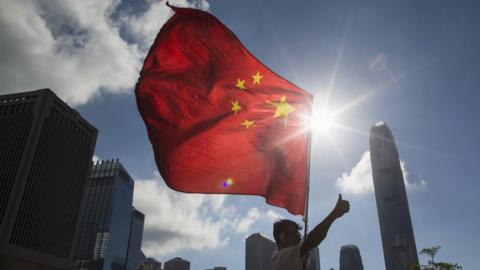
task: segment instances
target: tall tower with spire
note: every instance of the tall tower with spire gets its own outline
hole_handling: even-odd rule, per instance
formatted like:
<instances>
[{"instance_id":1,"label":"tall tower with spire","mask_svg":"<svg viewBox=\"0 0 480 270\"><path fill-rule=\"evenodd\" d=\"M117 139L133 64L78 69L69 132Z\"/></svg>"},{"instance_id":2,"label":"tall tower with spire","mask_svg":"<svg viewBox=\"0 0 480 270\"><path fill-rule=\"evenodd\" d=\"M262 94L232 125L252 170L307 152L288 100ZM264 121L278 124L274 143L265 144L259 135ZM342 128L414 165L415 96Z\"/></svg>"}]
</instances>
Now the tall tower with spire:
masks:
<instances>
[{"instance_id":1,"label":"tall tower with spire","mask_svg":"<svg viewBox=\"0 0 480 270\"><path fill-rule=\"evenodd\" d=\"M410 215L404 179L401 169L399 156L392 133L387 125L383 122L379 122L371 128L370 137L370 149L374 187L382 241L386 270L404 270L413 264L418 264L418 256L414 236L412 223Z\"/></svg>"}]
</instances>

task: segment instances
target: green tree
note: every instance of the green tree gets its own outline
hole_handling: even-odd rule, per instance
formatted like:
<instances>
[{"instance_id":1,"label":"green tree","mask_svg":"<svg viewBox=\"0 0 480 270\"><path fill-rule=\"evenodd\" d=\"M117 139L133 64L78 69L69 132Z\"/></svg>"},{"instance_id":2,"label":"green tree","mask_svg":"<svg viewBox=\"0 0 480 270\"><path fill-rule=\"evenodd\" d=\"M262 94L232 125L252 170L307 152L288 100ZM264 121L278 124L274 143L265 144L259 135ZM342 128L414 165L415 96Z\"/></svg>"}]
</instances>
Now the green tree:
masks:
<instances>
[{"instance_id":1,"label":"green tree","mask_svg":"<svg viewBox=\"0 0 480 270\"><path fill-rule=\"evenodd\" d=\"M435 257L438 251L440 250L441 246L433 246L435 247L425 248L420 251L420 254L429 256L428 264L426 265L420 265L420 269L423 270L463 270L462 266L458 265L457 263L439 262L435 262Z\"/></svg>"}]
</instances>

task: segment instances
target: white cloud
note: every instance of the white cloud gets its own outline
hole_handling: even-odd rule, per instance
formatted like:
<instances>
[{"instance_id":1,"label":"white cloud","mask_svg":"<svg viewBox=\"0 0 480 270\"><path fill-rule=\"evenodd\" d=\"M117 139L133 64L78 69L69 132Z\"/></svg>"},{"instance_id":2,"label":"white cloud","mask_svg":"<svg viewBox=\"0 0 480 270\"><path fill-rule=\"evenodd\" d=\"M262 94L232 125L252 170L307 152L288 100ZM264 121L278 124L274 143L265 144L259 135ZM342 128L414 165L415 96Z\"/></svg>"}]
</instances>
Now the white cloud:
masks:
<instances>
[{"instance_id":1,"label":"white cloud","mask_svg":"<svg viewBox=\"0 0 480 270\"><path fill-rule=\"evenodd\" d=\"M122 14L120 21L127 28L129 32L138 42L142 47L149 46L154 40L159 29L168 19L174 12L165 4L165 1L149 1L149 9L144 13L139 15L133 16L126 14ZM205 0L193 2L184 0L178 0L176 1L170 1L171 5L182 7L193 7L204 10L208 10L210 4Z\"/></svg>"},{"instance_id":2,"label":"white cloud","mask_svg":"<svg viewBox=\"0 0 480 270\"><path fill-rule=\"evenodd\" d=\"M336 183L337 187L341 190L342 193L351 194L364 194L374 192L372 172L370 157L370 151L365 151L362 155L358 163L352 168L350 172L346 172L342 173L342 176L337 178ZM409 182L409 173L406 168L405 162L402 160L400 160L400 165L404 178L405 184L407 189L409 189L426 186L426 181L423 179L416 183Z\"/></svg>"},{"instance_id":3,"label":"white cloud","mask_svg":"<svg viewBox=\"0 0 480 270\"><path fill-rule=\"evenodd\" d=\"M165 6L165 1L157 2L150 2L150 8L143 14L119 16L114 22L113 16L122 1L116 0L86 0L82 1L46 0L31 1L27 0L5 0L0 2L0 63L0 89L1 93L30 90L42 88L50 88L71 105L84 104L101 89L117 93L131 90L136 82L146 50L163 23L172 15L171 10ZM178 1L180 5L208 9L208 4L203 0L194 2ZM120 28L126 21L128 25L126 33L134 38L133 42L128 42L120 36Z\"/></svg>"},{"instance_id":4,"label":"white cloud","mask_svg":"<svg viewBox=\"0 0 480 270\"><path fill-rule=\"evenodd\" d=\"M98 161L102 159L98 157L99 156L93 155L92 160L94 163L98 162Z\"/></svg>"},{"instance_id":5,"label":"white cloud","mask_svg":"<svg viewBox=\"0 0 480 270\"><path fill-rule=\"evenodd\" d=\"M235 206L225 204L226 195L210 195L179 193L168 188L157 172L153 179L145 180L135 179L134 206L146 214L142 248L148 256L159 257L169 255L181 250L198 250L221 247L227 244L230 238L225 235L251 233L252 225L261 220L268 221L281 216L271 209L264 212L256 208L250 208L245 214Z\"/></svg>"},{"instance_id":6,"label":"white cloud","mask_svg":"<svg viewBox=\"0 0 480 270\"><path fill-rule=\"evenodd\" d=\"M343 193L359 194L368 193L373 191L373 185L372 172L370 160L370 151L366 151L361 157L359 162L353 167L350 173L344 172L341 177L337 178L337 185Z\"/></svg>"},{"instance_id":7,"label":"white cloud","mask_svg":"<svg viewBox=\"0 0 480 270\"><path fill-rule=\"evenodd\" d=\"M269 209L265 212L259 210L259 209L255 207L249 209L246 215L239 217L239 215L234 219L229 219L232 220L227 223L236 233L255 233L251 229L253 224L260 221L269 222L269 223L274 222L284 217L279 214L273 210Z\"/></svg>"},{"instance_id":8,"label":"white cloud","mask_svg":"<svg viewBox=\"0 0 480 270\"><path fill-rule=\"evenodd\" d=\"M85 103L100 87L114 91L124 91L132 86L136 79L140 66L140 54L136 45L129 45L121 39L116 28L112 26L108 18L111 11L116 5L116 1L97 1L93 0L79 1L43 1L33 2L25 0L13 1L5 0L0 7L0 49L3 52L0 57L1 62L0 73L1 89L6 90L30 90L47 87L52 89L72 105Z\"/></svg>"},{"instance_id":9,"label":"white cloud","mask_svg":"<svg viewBox=\"0 0 480 270\"><path fill-rule=\"evenodd\" d=\"M209 214L213 210L220 208L223 204L225 196L219 195L207 195L179 193L169 189L159 177L151 180L135 180L134 205L146 214L144 233L143 248L148 256L161 256L172 253L179 250L186 249L200 250L206 248L214 248L222 246L228 242L228 238L222 238L220 234L226 222L226 216L233 213L226 213L224 217L217 215Z\"/></svg>"},{"instance_id":10,"label":"white cloud","mask_svg":"<svg viewBox=\"0 0 480 270\"><path fill-rule=\"evenodd\" d=\"M232 225L238 233L242 233L247 232L252 224L257 221L260 217L260 213L258 209L256 208L250 208L246 216L240 219L237 219Z\"/></svg>"},{"instance_id":11,"label":"white cloud","mask_svg":"<svg viewBox=\"0 0 480 270\"><path fill-rule=\"evenodd\" d=\"M427 183L425 179L421 179L418 181L414 182L410 181L409 174L409 173L406 168L405 162L404 161L400 159L400 164L401 168L404 178L405 185L407 189L414 189L427 187Z\"/></svg>"},{"instance_id":12,"label":"white cloud","mask_svg":"<svg viewBox=\"0 0 480 270\"><path fill-rule=\"evenodd\" d=\"M267 211L265 215L266 217L270 222L274 222L280 219L282 219L286 218L281 215L270 209L268 210Z\"/></svg>"}]
</instances>

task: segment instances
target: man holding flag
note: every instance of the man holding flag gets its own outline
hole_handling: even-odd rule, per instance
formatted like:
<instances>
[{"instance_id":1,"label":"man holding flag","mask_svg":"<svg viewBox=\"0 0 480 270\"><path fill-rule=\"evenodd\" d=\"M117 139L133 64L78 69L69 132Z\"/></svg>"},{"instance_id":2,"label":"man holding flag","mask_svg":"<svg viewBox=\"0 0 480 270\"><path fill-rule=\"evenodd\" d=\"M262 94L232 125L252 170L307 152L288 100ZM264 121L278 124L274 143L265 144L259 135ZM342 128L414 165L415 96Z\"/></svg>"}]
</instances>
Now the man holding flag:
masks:
<instances>
[{"instance_id":1,"label":"man holding flag","mask_svg":"<svg viewBox=\"0 0 480 270\"><path fill-rule=\"evenodd\" d=\"M273 233L277 246L277 250L272 257L272 270L300 270L305 269L304 264L307 260L306 256L308 252L316 247L324 240L331 225L334 221L349 211L349 201L343 200L341 195L339 195L336 205L329 215L310 232L302 242L301 239L299 230L302 228L296 223L287 219L280 220L275 223L273 227Z\"/></svg>"}]
</instances>

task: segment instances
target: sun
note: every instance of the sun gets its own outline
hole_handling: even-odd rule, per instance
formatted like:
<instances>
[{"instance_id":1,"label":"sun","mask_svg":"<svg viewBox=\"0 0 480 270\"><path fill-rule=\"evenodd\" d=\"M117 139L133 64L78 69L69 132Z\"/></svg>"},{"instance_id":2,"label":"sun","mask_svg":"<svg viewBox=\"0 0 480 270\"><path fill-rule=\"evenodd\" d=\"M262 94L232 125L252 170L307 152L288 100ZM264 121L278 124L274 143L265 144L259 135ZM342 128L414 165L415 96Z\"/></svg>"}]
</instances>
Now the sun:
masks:
<instances>
[{"instance_id":1,"label":"sun","mask_svg":"<svg viewBox=\"0 0 480 270\"><path fill-rule=\"evenodd\" d=\"M314 111L312 117L310 126L313 131L320 134L329 134L334 124L333 114L330 113L324 110L317 110L319 111Z\"/></svg>"}]
</instances>

